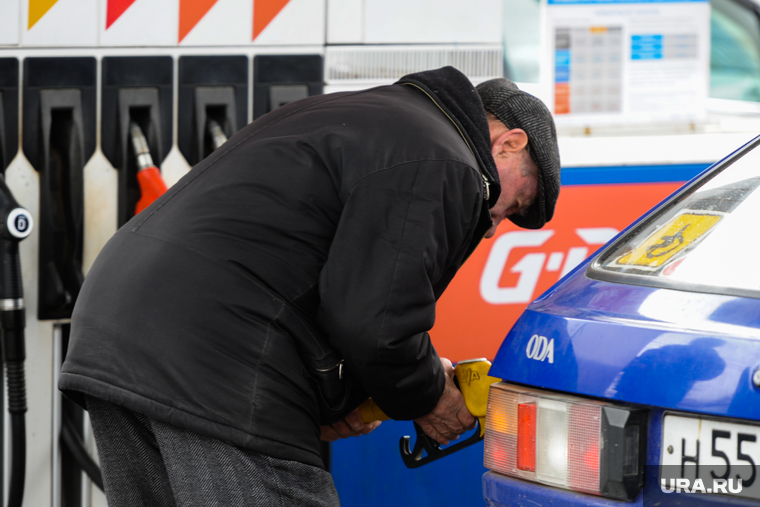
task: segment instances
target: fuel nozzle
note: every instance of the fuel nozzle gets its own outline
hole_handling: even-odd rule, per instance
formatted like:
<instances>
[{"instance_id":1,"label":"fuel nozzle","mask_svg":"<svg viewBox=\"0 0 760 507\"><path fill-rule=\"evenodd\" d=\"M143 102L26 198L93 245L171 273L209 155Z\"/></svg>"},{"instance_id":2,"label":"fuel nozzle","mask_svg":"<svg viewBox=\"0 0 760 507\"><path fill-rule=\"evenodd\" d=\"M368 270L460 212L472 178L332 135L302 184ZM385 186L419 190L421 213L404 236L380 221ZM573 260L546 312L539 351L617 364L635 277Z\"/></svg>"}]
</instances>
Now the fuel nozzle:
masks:
<instances>
[{"instance_id":1,"label":"fuel nozzle","mask_svg":"<svg viewBox=\"0 0 760 507\"><path fill-rule=\"evenodd\" d=\"M130 140L135 153L136 161L138 170L137 174L137 178L141 193L141 196L135 207L135 215L139 213L146 208L167 191L167 187L158 168L153 162L148 143L141 128L135 121L131 121L129 128Z\"/></svg>"},{"instance_id":2,"label":"fuel nozzle","mask_svg":"<svg viewBox=\"0 0 760 507\"><path fill-rule=\"evenodd\" d=\"M11 467L11 476L8 503L9 507L22 505L25 476L26 453L25 414L27 410L24 367L25 355L24 329L25 325L25 310L19 253L19 242L30 235L33 224L32 215L18 204L5 182L4 178L0 176L0 327L2 333L2 354L6 365L8 400L13 445Z\"/></svg>"},{"instance_id":3,"label":"fuel nozzle","mask_svg":"<svg viewBox=\"0 0 760 507\"><path fill-rule=\"evenodd\" d=\"M476 431L466 439L443 448L434 440L426 434L418 424L414 423L417 438L413 449L410 448L410 436L403 436L400 441L400 448L402 459L408 468L417 468L477 443L483 440L485 432L485 419L490 385L501 380L488 375L491 364L486 358L478 358L458 362L454 369L454 382L461 392L468 410L477 420ZM363 422L383 421L389 418L371 398L359 407Z\"/></svg>"},{"instance_id":4,"label":"fuel nozzle","mask_svg":"<svg viewBox=\"0 0 760 507\"><path fill-rule=\"evenodd\" d=\"M212 144L214 150L218 149L221 145L225 143L228 139L221 126L217 121L213 119L209 119L207 125L208 132L211 139Z\"/></svg>"},{"instance_id":5,"label":"fuel nozzle","mask_svg":"<svg viewBox=\"0 0 760 507\"><path fill-rule=\"evenodd\" d=\"M129 129L131 142L136 156L138 171L141 171L155 166L153 162L148 143L139 125L135 122L131 120Z\"/></svg>"},{"instance_id":6,"label":"fuel nozzle","mask_svg":"<svg viewBox=\"0 0 760 507\"><path fill-rule=\"evenodd\" d=\"M23 286L22 282L18 243L29 235L32 231L33 221L31 214L18 204L5 183L4 178L0 177L0 220L2 220L2 229L0 233L0 327L3 333L2 345L4 358L7 362L14 361L23 361L25 357L23 341L24 311ZM21 334L19 340L14 338L19 330Z\"/></svg>"}]
</instances>

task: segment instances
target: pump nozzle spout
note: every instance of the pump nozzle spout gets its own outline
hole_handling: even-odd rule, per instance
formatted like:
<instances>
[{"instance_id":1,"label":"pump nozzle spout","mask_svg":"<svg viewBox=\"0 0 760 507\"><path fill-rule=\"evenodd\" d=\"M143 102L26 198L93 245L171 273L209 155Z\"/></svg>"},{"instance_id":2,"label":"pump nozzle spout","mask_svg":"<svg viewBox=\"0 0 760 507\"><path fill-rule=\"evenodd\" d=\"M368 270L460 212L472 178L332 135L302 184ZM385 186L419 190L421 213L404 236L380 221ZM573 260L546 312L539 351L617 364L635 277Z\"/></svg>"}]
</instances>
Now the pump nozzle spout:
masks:
<instances>
[{"instance_id":1,"label":"pump nozzle spout","mask_svg":"<svg viewBox=\"0 0 760 507\"><path fill-rule=\"evenodd\" d=\"M131 121L129 129L131 142L137 159L138 172L154 166L148 143L139 125L135 121Z\"/></svg>"},{"instance_id":2,"label":"pump nozzle spout","mask_svg":"<svg viewBox=\"0 0 760 507\"><path fill-rule=\"evenodd\" d=\"M209 118L208 125L208 130L213 144L214 150L218 149L223 144L227 141L227 137L224 131L219 123L215 120Z\"/></svg>"}]
</instances>

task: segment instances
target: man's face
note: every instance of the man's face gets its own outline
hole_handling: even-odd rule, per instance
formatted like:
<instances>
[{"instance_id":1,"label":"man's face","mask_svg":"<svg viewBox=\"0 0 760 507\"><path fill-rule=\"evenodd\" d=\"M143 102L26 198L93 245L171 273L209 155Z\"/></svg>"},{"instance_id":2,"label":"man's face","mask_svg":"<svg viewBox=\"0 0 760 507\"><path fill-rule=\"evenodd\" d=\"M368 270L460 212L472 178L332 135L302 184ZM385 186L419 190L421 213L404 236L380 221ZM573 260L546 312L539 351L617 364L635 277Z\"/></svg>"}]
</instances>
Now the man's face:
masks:
<instances>
[{"instance_id":1,"label":"man's face","mask_svg":"<svg viewBox=\"0 0 760 507\"><path fill-rule=\"evenodd\" d=\"M512 215L524 214L537 197L538 193L538 169L527 151L523 149L519 155L506 159L497 160L496 165L498 170L501 187L501 191L498 201L490 210L493 225L488 231L485 237L490 238L494 236L497 228L501 221Z\"/></svg>"},{"instance_id":2,"label":"man's face","mask_svg":"<svg viewBox=\"0 0 760 507\"><path fill-rule=\"evenodd\" d=\"M494 236L497 228L501 221L512 215L524 214L537 197L538 193L538 169L527 149L527 135L522 129L508 129L505 125L489 115L489 127L491 135L492 153L498 172L501 186L501 191L498 201L490 210L493 225L488 231L485 237L490 238Z\"/></svg>"}]
</instances>

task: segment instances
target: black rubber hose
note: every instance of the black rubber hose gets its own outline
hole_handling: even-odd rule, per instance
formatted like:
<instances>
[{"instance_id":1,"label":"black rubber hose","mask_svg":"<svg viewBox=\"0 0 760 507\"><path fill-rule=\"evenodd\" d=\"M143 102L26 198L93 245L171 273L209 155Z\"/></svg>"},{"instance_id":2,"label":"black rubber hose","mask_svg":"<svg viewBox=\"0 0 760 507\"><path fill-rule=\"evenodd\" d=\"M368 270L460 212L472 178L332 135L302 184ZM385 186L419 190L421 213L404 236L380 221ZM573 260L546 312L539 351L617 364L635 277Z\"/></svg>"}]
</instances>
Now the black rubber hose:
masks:
<instances>
[{"instance_id":1,"label":"black rubber hose","mask_svg":"<svg viewBox=\"0 0 760 507\"><path fill-rule=\"evenodd\" d=\"M23 501L26 463L26 439L25 424L26 400L24 370L24 362L8 361L6 366L8 386L8 408L10 415L12 442L11 472L8 501L8 507L21 507Z\"/></svg>"},{"instance_id":2,"label":"black rubber hose","mask_svg":"<svg viewBox=\"0 0 760 507\"><path fill-rule=\"evenodd\" d=\"M12 446L11 466L8 507L21 507L23 501L26 466L26 445L25 414L27 410L24 367L25 355L24 330L25 324L25 311L23 297L23 285L18 243L31 233L32 217L27 210L19 207L3 178L0 178L0 221L5 226L0 228L0 328L2 332L2 355L6 365L8 400L8 410L10 417Z\"/></svg>"},{"instance_id":3,"label":"black rubber hose","mask_svg":"<svg viewBox=\"0 0 760 507\"><path fill-rule=\"evenodd\" d=\"M100 468L87 451L83 442L74 427L73 423L68 417L64 417L62 424L61 441L70 452L79 466L96 486L102 491L104 490L102 475Z\"/></svg>"}]
</instances>

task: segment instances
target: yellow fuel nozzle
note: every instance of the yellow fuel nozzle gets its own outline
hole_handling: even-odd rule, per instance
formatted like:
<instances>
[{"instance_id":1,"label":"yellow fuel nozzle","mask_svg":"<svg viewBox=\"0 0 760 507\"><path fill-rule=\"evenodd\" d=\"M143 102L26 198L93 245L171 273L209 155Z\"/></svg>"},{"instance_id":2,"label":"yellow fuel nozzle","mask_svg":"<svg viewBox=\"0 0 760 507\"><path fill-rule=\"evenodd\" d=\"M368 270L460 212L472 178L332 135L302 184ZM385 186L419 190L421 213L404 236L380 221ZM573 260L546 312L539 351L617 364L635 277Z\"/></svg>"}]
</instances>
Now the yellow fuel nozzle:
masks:
<instances>
[{"instance_id":1,"label":"yellow fuel nozzle","mask_svg":"<svg viewBox=\"0 0 760 507\"><path fill-rule=\"evenodd\" d=\"M372 398L370 398L362 404L359 408L362 419L365 424L376 421L384 421L390 419L377 405Z\"/></svg>"},{"instance_id":2,"label":"yellow fuel nozzle","mask_svg":"<svg viewBox=\"0 0 760 507\"><path fill-rule=\"evenodd\" d=\"M487 375L492 363L484 358L459 361L454 369L459 388L464 398L466 406L472 415L480 420L480 436L484 436L485 420L489 389L491 384L501 380ZM390 418L375 404L374 400L370 398L359 407L364 423L386 420Z\"/></svg>"},{"instance_id":3,"label":"yellow fuel nozzle","mask_svg":"<svg viewBox=\"0 0 760 507\"><path fill-rule=\"evenodd\" d=\"M484 358L461 361L455 365L455 375L459 384L459 388L464 398L466 406L472 415L480 420L480 436L484 436L485 426L485 419L490 385L496 382L500 382L500 379L488 376L491 365L490 361Z\"/></svg>"},{"instance_id":4,"label":"yellow fuel nozzle","mask_svg":"<svg viewBox=\"0 0 760 507\"><path fill-rule=\"evenodd\" d=\"M479 442L483 439L485 431L485 419L490 385L501 380L488 375L491 364L486 358L461 361L454 368L456 382L463 396L466 405L471 414L478 419L480 431L474 433L467 439L443 448L424 433L421 427L416 422L414 425L417 436L414 449L410 449L410 436L401 437L400 444L402 460L408 468L417 468ZM367 423L378 420L382 421L390 418L370 398L362 404L359 408L363 421Z\"/></svg>"}]
</instances>

